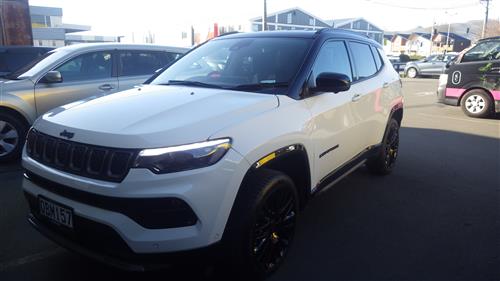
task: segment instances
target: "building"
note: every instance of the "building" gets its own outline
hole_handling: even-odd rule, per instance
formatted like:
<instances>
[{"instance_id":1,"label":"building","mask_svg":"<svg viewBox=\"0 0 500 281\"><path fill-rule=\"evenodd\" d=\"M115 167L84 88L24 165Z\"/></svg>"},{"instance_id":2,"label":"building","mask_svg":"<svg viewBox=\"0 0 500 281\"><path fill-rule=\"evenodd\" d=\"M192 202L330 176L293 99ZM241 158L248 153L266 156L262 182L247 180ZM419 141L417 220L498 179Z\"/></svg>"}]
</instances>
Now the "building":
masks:
<instances>
[{"instance_id":1,"label":"building","mask_svg":"<svg viewBox=\"0 0 500 281\"><path fill-rule=\"evenodd\" d=\"M467 48L471 45L471 40L461 35L451 32L450 31L449 36L447 32L440 32L434 35L433 42L433 53L454 52L460 52Z\"/></svg>"},{"instance_id":2,"label":"building","mask_svg":"<svg viewBox=\"0 0 500 281\"><path fill-rule=\"evenodd\" d=\"M346 18L344 19L329 20L325 22L335 28L351 30L356 32L367 36L373 39L383 45L384 34L383 30L372 23L368 21L363 18Z\"/></svg>"},{"instance_id":3,"label":"building","mask_svg":"<svg viewBox=\"0 0 500 281\"><path fill-rule=\"evenodd\" d=\"M406 53L409 55L423 56L427 56L430 55L432 42L430 33L426 33L416 32L411 34L408 38L406 45Z\"/></svg>"},{"instance_id":4,"label":"building","mask_svg":"<svg viewBox=\"0 0 500 281\"><path fill-rule=\"evenodd\" d=\"M293 8L285 10L280 11L267 15L267 22L268 30L316 30L324 28L331 27L331 26L321 19L299 8ZM251 19L251 27L252 31L262 31L262 16Z\"/></svg>"},{"instance_id":5,"label":"building","mask_svg":"<svg viewBox=\"0 0 500 281\"><path fill-rule=\"evenodd\" d=\"M397 54L406 53L407 51L407 43L409 38L411 34L399 33L395 33L392 38L391 41L391 51L393 54Z\"/></svg>"},{"instance_id":6,"label":"building","mask_svg":"<svg viewBox=\"0 0 500 281\"><path fill-rule=\"evenodd\" d=\"M84 31L88 31L92 28L86 25L68 24L62 22L63 12L61 8L52 7L30 6L30 13L33 37L33 45L36 46L60 47L77 43L90 42L116 42L118 37L110 37L87 35L82 35L72 34L75 33Z\"/></svg>"}]
</instances>

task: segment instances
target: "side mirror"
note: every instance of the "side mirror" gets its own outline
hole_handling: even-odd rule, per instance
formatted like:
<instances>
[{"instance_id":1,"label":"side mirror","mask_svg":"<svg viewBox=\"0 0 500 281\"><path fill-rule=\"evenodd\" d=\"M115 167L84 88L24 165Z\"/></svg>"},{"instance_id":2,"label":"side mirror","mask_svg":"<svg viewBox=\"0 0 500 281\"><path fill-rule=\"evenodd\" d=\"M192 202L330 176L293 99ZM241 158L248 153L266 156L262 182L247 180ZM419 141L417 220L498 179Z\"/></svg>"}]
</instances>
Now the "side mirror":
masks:
<instances>
[{"instance_id":1,"label":"side mirror","mask_svg":"<svg viewBox=\"0 0 500 281\"><path fill-rule=\"evenodd\" d=\"M447 69L451 66L455 64L455 59L451 59L453 60L450 60L447 62L445 68L446 66L446 70Z\"/></svg>"},{"instance_id":2,"label":"side mirror","mask_svg":"<svg viewBox=\"0 0 500 281\"><path fill-rule=\"evenodd\" d=\"M347 75L338 73L333 73L325 72L319 74L316 79L316 87L310 89L312 93L327 92L332 92L336 93L346 91L350 89L351 83L350 79Z\"/></svg>"},{"instance_id":3,"label":"side mirror","mask_svg":"<svg viewBox=\"0 0 500 281\"><path fill-rule=\"evenodd\" d=\"M45 83L59 83L63 82L63 79L61 73L58 71L50 71L45 74L45 75L40 81L40 82Z\"/></svg>"}]
</instances>

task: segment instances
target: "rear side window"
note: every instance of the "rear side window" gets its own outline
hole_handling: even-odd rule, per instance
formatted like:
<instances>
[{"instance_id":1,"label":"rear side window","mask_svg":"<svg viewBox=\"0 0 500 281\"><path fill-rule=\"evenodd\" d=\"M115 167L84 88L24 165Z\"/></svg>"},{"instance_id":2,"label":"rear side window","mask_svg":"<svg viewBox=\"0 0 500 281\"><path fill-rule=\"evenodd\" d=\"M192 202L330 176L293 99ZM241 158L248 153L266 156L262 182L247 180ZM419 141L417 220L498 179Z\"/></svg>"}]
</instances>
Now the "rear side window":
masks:
<instances>
[{"instance_id":1,"label":"rear side window","mask_svg":"<svg viewBox=\"0 0 500 281\"><path fill-rule=\"evenodd\" d=\"M317 57L313 70L313 77L317 77L321 73L326 72L330 72L344 74L348 76L352 82L352 74L351 67L347 50L345 45L343 41L332 41L324 44Z\"/></svg>"},{"instance_id":2,"label":"rear side window","mask_svg":"<svg viewBox=\"0 0 500 281\"><path fill-rule=\"evenodd\" d=\"M374 58L371 51L370 45L361 43L354 42L350 42L350 46L354 60L354 64L357 72L357 80L363 79L369 77L373 75L377 72L377 69Z\"/></svg>"},{"instance_id":3,"label":"rear side window","mask_svg":"<svg viewBox=\"0 0 500 281\"><path fill-rule=\"evenodd\" d=\"M372 53L374 57L377 70L378 71L382 68L383 64L380 53L376 47L371 46Z\"/></svg>"},{"instance_id":4,"label":"rear side window","mask_svg":"<svg viewBox=\"0 0 500 281\"><path fill-rule=\"evenodd\" d=\"M119 76L130 76L151 75L157 70L163 67L176 59L181 55L176 53L161 52L135 51L126 51L120 53L120 70Z\"/></svg>"}]
</instances>

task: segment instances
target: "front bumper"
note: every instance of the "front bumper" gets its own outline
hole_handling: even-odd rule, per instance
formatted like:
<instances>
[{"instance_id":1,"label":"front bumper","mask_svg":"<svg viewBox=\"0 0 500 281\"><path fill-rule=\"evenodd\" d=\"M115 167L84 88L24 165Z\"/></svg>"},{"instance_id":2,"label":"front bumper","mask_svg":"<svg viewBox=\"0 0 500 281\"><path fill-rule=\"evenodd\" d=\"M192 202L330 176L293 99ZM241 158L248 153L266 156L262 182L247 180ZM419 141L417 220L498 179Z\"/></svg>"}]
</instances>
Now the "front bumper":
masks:
<instances>
[{"instance_id":1,"label":"front bumper","mask_svg":"<svg viewBox=\"0 0 500 281\"><path fill-rule=\"evenodd\" d=\"M110 242L119 238L127 248L134 254L158 254L176 252L203 248L216 243L221 239L236 194L249 165L238 153L231 149L222 160L212 166L201 169L169 174L157 175L145 169L131 169L122 183L111 183L82 177L53 169L43 165L23 154L23 165L28 172L55 184L50 188L27 178L23 179L23 188L28 199L42 196L73 209L74 216L107 228L116 234L104 239ZM197 221L181 227L173 225L163 228L154 227L133 216L133 212L110 207L108 203L103 203L101 198L116 198L120 200L128 200L139 199L146 202L153 202L159 198L176 198L186 203L196 216ZM52 231L63 237L67 234L59 228L53 228ZM62 191L60 187L65 187L73 191L71 195ZM75 233L80 232L78 221L75 220ZM39 220L38 225L50 226L50 223ZM36 203L31 205L33 214L37 212ZM79 246L85 248L92 248L84 243ZM131 209L135 209L133 204L125 204ZM101 232L88 230L89 234ZM72 242L78 244L78 239Z\"/></svg>"},{"instance_id":2,"label":"front bumper","mask_svg":"<svg viewBox=\"0 0 500 281\"><path fill-rule=\"evenodd\" d=\"M459 101L458 97L456 97L446 96L446 90L447 86L448 74L441 74L439 78L439 82L437 92L437 100L439 103L443 103L449 105L457 106L459 105Z\"/></svg>"},{"instance_id":3,"label":"front bumper","mask_svg":"<svg viewBox=\"0 0 500 281\"><path fill-rule=\"evenodd\" d=\"M101 225L98 239L94 239L96 233L92 231L90 236L83 234L75 237L75 233L69 234L62 233L57 227L38 218L32 213L27 218L30 225L46 237L69 250L100 262L123 270L134 271L144 271L160 269L167 267L174 263L191 262L195 258L214 256L220 246L218 243L212 245L207 247L189 251L179 252L172 254L139 254L133 253L119 237L118 235L109 228ZM112 253L110 250L110 240L114 246ZM89 220L89 228L93 225L99 227ZM103 237L110 238L115 238L103 240ZM82 237L87 239L82 241Z\"/></svg>"}]
</instances>

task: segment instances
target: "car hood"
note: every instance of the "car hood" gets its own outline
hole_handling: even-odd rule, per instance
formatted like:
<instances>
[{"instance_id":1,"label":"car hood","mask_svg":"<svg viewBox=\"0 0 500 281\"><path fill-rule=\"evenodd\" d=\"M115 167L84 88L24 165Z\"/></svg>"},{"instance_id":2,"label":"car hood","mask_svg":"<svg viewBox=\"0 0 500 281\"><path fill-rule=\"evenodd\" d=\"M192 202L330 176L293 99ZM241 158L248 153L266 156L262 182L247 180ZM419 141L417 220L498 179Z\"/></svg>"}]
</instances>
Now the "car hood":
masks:
<instances>
[{"instance_id":1,"label":"car hood","mask_svg":"<svg viewBox=\"0 0 500 281\"><path fill-rule=\"evenodd\" d=\"M41 132L57 137L65 130L74 134L72 141L103 146L127 148L145 148L162 147L197 142L208 139L211 134L233 124L278 107L278 98L274 95L252 93L219 89L197 88L182 86L168 86L148 85L95 99L83 100L59 107L46 113L35 122L34 127Z\"/></svg>"}]
</instances>

